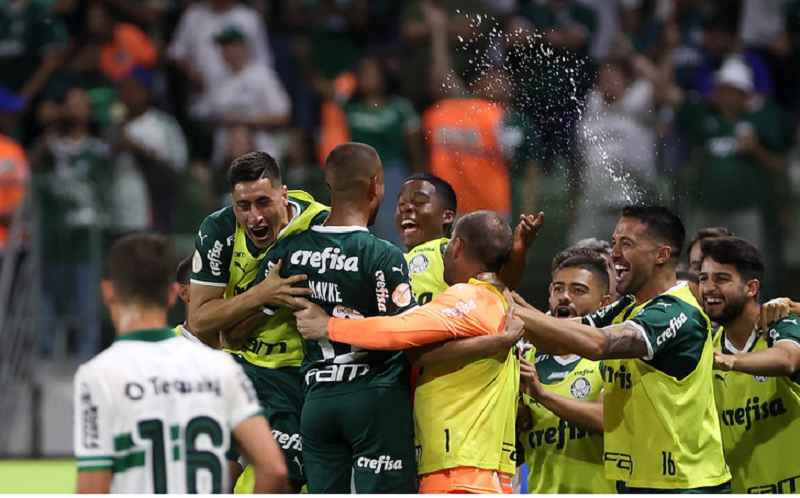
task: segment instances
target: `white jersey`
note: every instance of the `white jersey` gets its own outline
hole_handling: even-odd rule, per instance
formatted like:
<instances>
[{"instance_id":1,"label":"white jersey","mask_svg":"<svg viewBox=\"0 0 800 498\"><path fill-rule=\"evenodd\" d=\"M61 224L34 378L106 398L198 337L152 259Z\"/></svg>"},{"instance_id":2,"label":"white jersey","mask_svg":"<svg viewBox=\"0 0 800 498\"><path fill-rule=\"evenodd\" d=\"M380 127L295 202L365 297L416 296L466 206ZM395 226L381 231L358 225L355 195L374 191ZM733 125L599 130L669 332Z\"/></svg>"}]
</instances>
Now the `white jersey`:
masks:
<instances>
[{"instance_id":1,"label":"white jersey","mask_svg":"<svg viewBox=\"0 0 800 498\"><path fill-rule=\"evenodd\" d=\"M109 348L79 368L75 377L74 420L74 445L79 471L109 470L113 472L111 493L227 493L230 489L228 466L225 455L232 443L231 431L247 418L260 414L261 409L251 383L240 366L227 354L193 344L176 336L170 328L132 332L122 336Z\"/></svg>"}]
</instances>

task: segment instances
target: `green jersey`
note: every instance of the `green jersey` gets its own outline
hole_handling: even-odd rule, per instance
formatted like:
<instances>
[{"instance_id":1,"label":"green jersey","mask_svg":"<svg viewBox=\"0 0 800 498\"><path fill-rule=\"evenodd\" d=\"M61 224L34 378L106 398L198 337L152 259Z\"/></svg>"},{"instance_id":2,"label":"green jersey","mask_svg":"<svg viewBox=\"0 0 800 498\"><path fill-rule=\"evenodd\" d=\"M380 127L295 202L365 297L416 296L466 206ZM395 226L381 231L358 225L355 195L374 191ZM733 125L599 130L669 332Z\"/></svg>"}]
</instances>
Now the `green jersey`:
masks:
<instances>
[{"instance_id":1,"label":"green jersey","mask_svg":"<svg viewBox=\"0 0 800 498\"><path fill-rule=\"evenodd\" d=\"M724 459L717 411L713 398L713 353L710 322L685 283L681 283L645 303L637 303L629 296L584 318L582 322L598 328L628 322L640 330L647 344L648 355L644 358L608 359L603 362L603 376L605 384L604 422L606 478L623 482L633 488L681 489L685 490L725 484L731 477Z\"/></svg>"},{"instance_id":2,"label":"green jersey","mask_svg":"<svg viewBox=\"0 0 800 498\"><path fill-rule=\"evenodd\" d=\"M405 135L422 129L420 119L409 101L401 97L391 96L384 106L369 105L353 100L344 101L340 103L346 117L351 140L369 144L377 150L384 164L394 160L402 160L406 146Z\"/></svg>"},{"instance_id":3,"label":"green jersey","mask_svg":"<svg viewBox=\"0 0 800 498\"><path fill-rule=\"evenodd\" d=\"M310 287L313 293L310 300L324 308L331 316L355 319L373 316L398 314L416 305L411 290L407 265L402 252L392 244L371 235L365 227L315 226L302 233L281 239L267 254L262 263L256 282L263 280L279 259L283 261L281 277L304 273L309 279L301 284ZM305 380L307 398L330 396L372 387L408 386L409 366L401 352L367 350L328 340L307 342L307 355L300 370Z\"/></svg>"},{"instance_id":4,"label":"green jersey","mask_svg":"<svg viewBox=\"0 0 800 498\"><path fill-rule=\"evenodd\" d=\"M196 237L191 278L193 284L225 288L224 297L229 298L248 290L256 278L260 263L267 251L259 251L236 221L232 205L210 215L204 220ZM299 366L303 356L303 339L297 332L280 326L275 320L291 320L291 312L287 316L273 317L267 325L254 332L243 350L233 351L255 365L271 368L279 368L287 366ZM292 206L293 216L288 225L278 234L278 239L305 230L312 225L320 223L327 218L329 208L317 202L309 195L301 191L289 191L289 201Z\"/></svg>"},{"instance_id":5,"label":"green jersey","mask_svg":"<svg viewBox=\"0 0 800 498\"><path fill-rule=\"evenodd\" d=\"M737 372L714 371L715 396L720 418L725 455L732 472L731 489L732 493L800 493L800 469L795 458L790 457L796 450L797 443L800 439L800 371L788 377L766 377ZM726 354L741 354L763 350L773 346L777 341L789 341L800 347L800 328L798 315L791 315L771 325L767 340L754 331L742 351L737 350L730 342L721 326L715 333L714 346Z\"/></svg>"}]
</instances>

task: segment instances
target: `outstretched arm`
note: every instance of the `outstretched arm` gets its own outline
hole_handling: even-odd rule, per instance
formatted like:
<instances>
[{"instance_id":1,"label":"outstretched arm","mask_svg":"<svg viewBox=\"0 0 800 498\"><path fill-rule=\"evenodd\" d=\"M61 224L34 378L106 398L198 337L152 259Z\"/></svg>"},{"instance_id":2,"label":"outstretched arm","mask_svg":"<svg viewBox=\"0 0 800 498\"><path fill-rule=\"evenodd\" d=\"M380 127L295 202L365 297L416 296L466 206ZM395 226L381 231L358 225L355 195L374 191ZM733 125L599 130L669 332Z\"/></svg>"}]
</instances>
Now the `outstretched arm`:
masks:
<instances>
[{"instance_id":1,"label":"outstretched arm","mask_svg":"<svg viewBox=\"0 0 800 498\"><path fill-rule=\"evenodd\" d=\"M796 343L789 341L780 341L771 348L754 352L737 355L724 354L717 350L714 351L714 368L719 370L740 372L753 375L776 377L789 376L800 370L800 346Z\"/></svg>"},{"instance_id":2,"label":"outstretched arm","mask_svg":"<svg viewBox=\"0 0 800 498\"><path fill-rule=\"evenodd\" d=\"M516 308L515 315L521 319L525 325L525 337L535 345L538 350L550 354L565 354L574 353L591 360L630 358L643 358L652 354L646 338L640 326L631 321L602 328L597 328L583 324L577 319L564 320L545 315L528 304L515 295Z\"/></svg>"},{"instance_id":3,"label":"outstretched arm","mask_svg":"<svg viewBox=\"0 0 800 498\"><path fill-rule=\"evenodd\" d=\"M526 394L559 417L584 430L595 433L603 433L603 398L602 394L596 402L583 402L554 393L545 389L540 381L534 364L524 359L520 361L521 385L521 390Z\"/></svg>"},{"instance_id":4,"label":"outstretched arm","mask_svg":"<svg viewBox=\"0 0 800 498\"><path fill-rule=\"evenodd\" d=\"M502 351L507 351L511 348L521 339L524 329L521 320L514 320L510 311L504 318L502 331L496 335L472 337L430 344L406 350L405 355L414 366L429 366L437 363L474 360L486 357Z\"/></svg>"}]
</instances>

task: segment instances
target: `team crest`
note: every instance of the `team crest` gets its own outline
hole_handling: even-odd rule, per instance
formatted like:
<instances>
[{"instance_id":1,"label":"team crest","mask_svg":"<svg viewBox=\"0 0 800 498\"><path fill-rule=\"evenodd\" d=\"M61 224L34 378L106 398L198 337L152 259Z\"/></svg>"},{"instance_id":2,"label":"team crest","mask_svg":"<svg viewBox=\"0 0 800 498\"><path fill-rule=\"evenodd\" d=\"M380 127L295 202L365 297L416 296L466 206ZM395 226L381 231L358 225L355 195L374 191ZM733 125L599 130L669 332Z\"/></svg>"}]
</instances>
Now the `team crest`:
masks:
<instances>
[{"instance_id":1,"label":"team crest","mask_svg":"<svg viewBox=\"0 0 800 498\"><path fill-rule=\"evenodd\" d=\"M332 315L337 318L354 319L361 319L365 317L358 311L351 308L340 305L337 305L333 310Z\"/></svg>"},{"instance_id":2,"label":"team crest","mask_svg":"<svg viewBox=\"0 0 800 498\"><path fill-rule=\"evenodd\" d=\"M419 254L414 256L408 264L410 273L413 274L419 274L424 272L428 268L429 264L429 259L423 254Z\"/></svg>"},{"instance_id":3,"label":"team crest","mask_svg":"<svg viewBox=\"0 0 800 498\"><path fill-rule=\"evenodd\" d=\"M402 283L397 286L392 294L392 302L399 307L403 307L408 306L411 302L411 289L409 285L405 283Z\"/></svg>"},{"instance_id":4,"label":"team crest","mask_svg":"<svg viewBox=\"0 0 800 498\"><path fill-rule=\"evenodd\" d=\"M202 269L202 259L200 253L196 250L195 250L192 262L192 271L195 273L199 273Z\"/></svg>"},{"instance_id":5,"label":"team crest","mask_svg":"<svg viewBox=\"0 0 800 498\"><path fill-rule=\"evenodd\" d=\"M754 375L754 380L759 383L767 383L769 379L769 377L764 376L760 376Z\"/></svg>"},{"instance_id":6,"label":"team crest","mask_svg":"<svg viewBox=\"0 0 800 498\"><path fill-rule=\"evenodd\" d=\"M570 387L570 392L573 397L577 399L584 399L588 397L591 391L591 385L589 381L586 377L578 377L572 384Z\"/></svg>"}]
</instances>

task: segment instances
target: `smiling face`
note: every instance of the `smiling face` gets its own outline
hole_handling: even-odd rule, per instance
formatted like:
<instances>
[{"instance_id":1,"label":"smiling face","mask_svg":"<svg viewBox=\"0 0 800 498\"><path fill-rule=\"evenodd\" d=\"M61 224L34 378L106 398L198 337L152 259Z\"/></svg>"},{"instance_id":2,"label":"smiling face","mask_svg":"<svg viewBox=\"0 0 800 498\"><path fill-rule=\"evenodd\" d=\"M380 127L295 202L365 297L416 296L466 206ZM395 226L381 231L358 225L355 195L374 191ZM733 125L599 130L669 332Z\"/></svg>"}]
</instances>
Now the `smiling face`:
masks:
<instances>
[{"instance_id":1,"label":"smiling face","mask_svg":"<svg viewBox=\"0 0 800 498\"><path fill-rule=\"evenodd\" d=\"M259 250L267 250L277 239L278 234L288 223L288 192L286 187L281 185L274 189L269 179L264 178L256 181L239 182L234 186L232 194L234 213L238 223L243 227L248 237Z\"/></svg>"},{"instance_id":2,"label":"smiling face","mask_svg":"<svg viewBox=\"0 0 800 498\"><path fill-rule=\"evenodd\" d=\"M452 223L455 215L452 210L446 209L441 199L437 194L435 186L426 180L410 180L403 185L398 201L396 212L396 222L402 243L409 250L423 243L447 236L446 224Z\"/></svg>"},{"instance_id":3,"label":"smiling face","mask_svg":"<svg viewBox=\"0 0 800 498\"><path fill-rule=\"evenodd\" d=\"M709 257L705 257L702 262L701 271L699 275L703 309L711 320L723 326L742 314L748 299L752 298L757 291L757 280L744 281L734 265L720 263Z\"/></svg>"},{"instance_id":4,"label":"smiling face","mask_svg":"<svg viewBox=\"0 0 800 498\"><path fill-rule=\"evenodd\" d=\"M610 301L610 297L604 294L601 285L590 271L577 267L569 267L558 270L554 273L553 280L549 288L549 303L551 314L555 317L561 319L571 318L591 314Z\"/></svg>"},{"instance_id":5,"label":"smiling face","mask_svg":"<svg viewBox=\"0 0 800 498\"><path fill-rule=\"evenodd\" d=\"M616 285L617 291L620 295L635 294L645 286L653 277L656 266L656 252L664 246L658 243L649 232L647 224L635 218L622 217L617 225L612 240L613 247L611 256L614 264Z\"/></svg>"}]
</instances>

